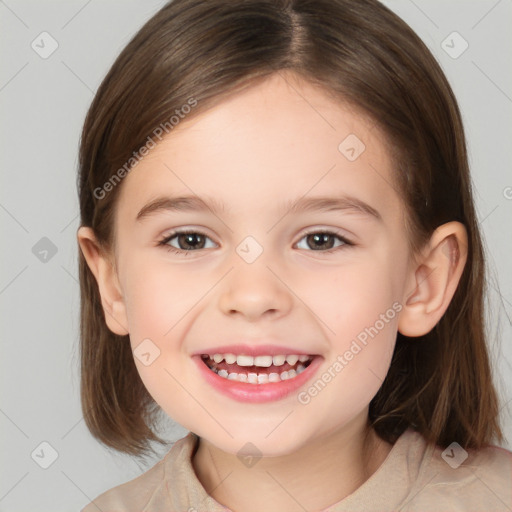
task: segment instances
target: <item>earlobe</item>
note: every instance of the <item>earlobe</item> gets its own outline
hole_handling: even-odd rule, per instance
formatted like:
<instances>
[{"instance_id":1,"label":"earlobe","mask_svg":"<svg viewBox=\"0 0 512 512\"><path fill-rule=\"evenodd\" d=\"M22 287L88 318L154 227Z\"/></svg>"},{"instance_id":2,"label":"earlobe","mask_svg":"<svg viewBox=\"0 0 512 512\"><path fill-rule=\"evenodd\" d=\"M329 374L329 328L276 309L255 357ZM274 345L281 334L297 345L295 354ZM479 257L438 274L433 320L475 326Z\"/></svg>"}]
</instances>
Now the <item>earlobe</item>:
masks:
<instances>
[{"instance_id":1,"label":"earlobe","mask_svg":"<svg viewBox=\"0 0 512 512\"><path fill-rule=\"evenodd\" d=\"M439 321L448 307L456 290L467 260L467 233L463 224L454 221L442 225L435 230L427 246L412 268L407 282L403 302L404 306L398 322L398 331L405 336L415 337L424 335L431 331Z\"/></svg>"},{"instance_id":2,"label":"earlobe","mask_svg":"<svg viewBox=\"0 0 512 512\"><path fill-rule=\"evenodd\" d=\"M124 335L128 334L126 309L115 269L113 263L101 249L92 228L88 227L80 227L77 233L78 242L88 266L95 278L100 292L102 307L104 311L107 327L114 333L120 335Z\"/></svg>"}]
</instances>

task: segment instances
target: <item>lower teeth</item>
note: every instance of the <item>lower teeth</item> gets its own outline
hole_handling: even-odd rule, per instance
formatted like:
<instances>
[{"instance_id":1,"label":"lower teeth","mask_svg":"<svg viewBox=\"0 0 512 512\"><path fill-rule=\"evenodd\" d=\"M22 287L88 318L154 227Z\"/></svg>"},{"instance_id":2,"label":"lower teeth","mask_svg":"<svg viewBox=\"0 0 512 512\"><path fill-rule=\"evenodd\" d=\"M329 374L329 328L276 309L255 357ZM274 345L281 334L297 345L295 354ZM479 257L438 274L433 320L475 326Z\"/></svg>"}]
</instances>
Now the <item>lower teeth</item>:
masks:
<instances>
[{"instance_id":1,"label":"lower teeth","mask_svg":"<svg viewBox=\"0 0 512 512\"><path fill-rule=\"evenodd\" d=\"M214 367L209 369L221 377L230 380L252 384L263 384L277 382L294 378L307 368L302 364L298 364L297 371L293 369L279 373L269 373L271 374L263 373L258 374L256 373L229 373L223 369L217 371Z\"/></svg>"}]
</instances>

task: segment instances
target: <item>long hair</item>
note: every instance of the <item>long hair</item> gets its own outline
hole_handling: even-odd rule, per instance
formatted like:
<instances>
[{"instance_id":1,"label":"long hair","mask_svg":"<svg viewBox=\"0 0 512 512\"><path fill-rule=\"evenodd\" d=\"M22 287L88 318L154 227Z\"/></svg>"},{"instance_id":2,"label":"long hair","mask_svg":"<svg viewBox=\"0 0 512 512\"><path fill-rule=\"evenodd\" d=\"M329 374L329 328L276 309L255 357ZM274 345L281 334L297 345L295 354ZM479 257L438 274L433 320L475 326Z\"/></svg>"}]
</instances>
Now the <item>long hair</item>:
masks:
<instances>
[{"instance_id":1,"label":"long hair","mask_svg":"<svg viewBox=\"0 0 512 512\"><path fill-rule=\"evenodd\" d=\"M393 443L406 428L413 428L433 444L446 445L455 440L465 448L478 448L503 438L498 421L498 398L492 382L484 325L485 268L482 244L474 207L464 131L457 103L448 81L427 47L407 24L377 0L174 0L163 7L144 25L119 55L101 84L86 116L81 139L78 183L82 226L91 226L106 255L113 248L113 212L122 183L120 170L137 164L132 157L161 124L169 127L169 119L193 98L197 103L189 118L221 102L225 97L283 70L291 70L370 117L384 134L395 172L394 177L407 212L407 234L412 251L419 250L438 226L453 219L464 224L468 234L468 259L454 297L437 326L426 335L412 339L398 333L390 370L369 407L369 423L381 438ZM155 432L161 410L144 387L134 363L128 336L116 336L106 326L97 284L80 251L81 322L80 333L82 410L88 430L106 446L137 456L148 453L151 441L165 443Z\"/></svg>"}]
</instances>

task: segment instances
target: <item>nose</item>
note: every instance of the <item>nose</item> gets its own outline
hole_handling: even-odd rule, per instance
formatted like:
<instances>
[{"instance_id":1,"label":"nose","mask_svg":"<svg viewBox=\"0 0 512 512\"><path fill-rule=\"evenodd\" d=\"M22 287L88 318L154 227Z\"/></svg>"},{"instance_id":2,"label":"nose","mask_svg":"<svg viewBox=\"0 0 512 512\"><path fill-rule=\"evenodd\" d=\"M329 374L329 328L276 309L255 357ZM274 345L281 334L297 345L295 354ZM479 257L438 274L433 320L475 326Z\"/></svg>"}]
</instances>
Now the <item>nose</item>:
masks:
<instances>
[{"instance_id":1,"label":"nose","mask_svg":"<svg viewBox=\"0 0 512 512\"><path fill-rule=\"evenodd\" d=\"M278 319L288 314L292 308L293 294L277 272L267 266L267 262L261 258L249 265L243 261L236 263L234 268L226 277L222 285L222 289L219 301L219 307L224 314L230 316L240 316L251 322L255 322L263 318Z\"/></svg>"}]
</instances>

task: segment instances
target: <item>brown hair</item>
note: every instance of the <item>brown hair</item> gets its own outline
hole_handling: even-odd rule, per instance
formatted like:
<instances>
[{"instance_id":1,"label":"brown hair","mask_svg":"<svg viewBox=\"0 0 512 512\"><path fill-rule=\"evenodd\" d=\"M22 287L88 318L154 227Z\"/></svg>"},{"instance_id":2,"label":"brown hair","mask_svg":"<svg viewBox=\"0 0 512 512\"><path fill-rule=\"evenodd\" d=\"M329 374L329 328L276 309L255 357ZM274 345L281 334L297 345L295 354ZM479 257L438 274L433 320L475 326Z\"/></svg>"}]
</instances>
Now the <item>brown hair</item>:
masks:
<instances>
[{"instance_id":1,"label":"brown hair","mask_svg":"<svg viewBox=\"0 0 512 512\"><path fill-rule=\"evenodd\" d=\"M454 220L464 223L468 234L468 259L454 298L436 327L425 336L409 339L399 333L390 369L369 410L369 422L381 438L393 443L408 426L420 432L430 442L445 446L455 441L467 448L478 448L503 438L498 421L498 398L492 382L484 326L484 261L482 244L473 202L463 126L454 94L434 57L410 27L386 7L374 0L174 0L165 6L141 28L118 57L97 91L84 123L79 158L79 186L81 226L91 226L107 255L114 246L113 220L120 184L99 199L96 192L147 142L147 137L193 97L197 103L190 117L222 101L224 97L282 70L289 69L368 115L385 134L396 171L396 181L407 212L408 234L412 250L418 251L440 224ZM81 323L81 394L83 414L89 431L106 446L137 456L146 455L151 441L166 442L155 434L161 410L144 387L134 363L128 336L116 336L107 328L96 281L80 251Z\"/></svg>"}]
</instances>

